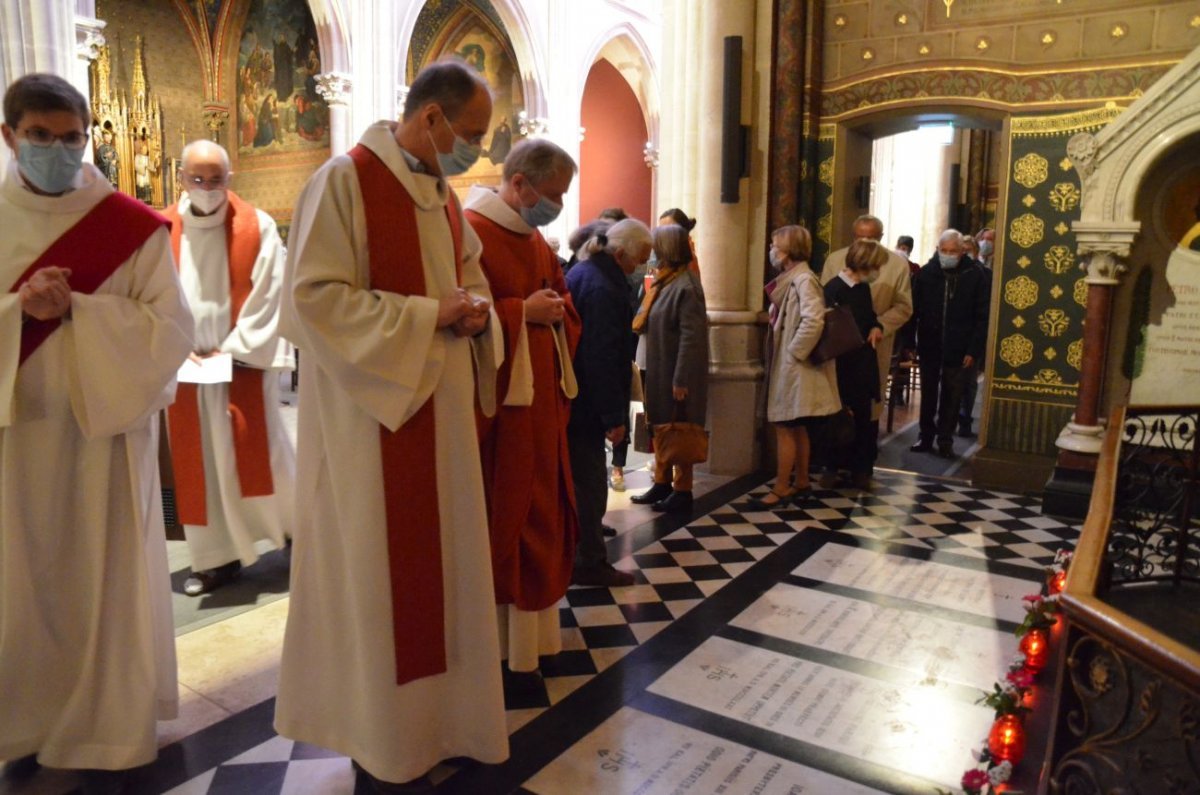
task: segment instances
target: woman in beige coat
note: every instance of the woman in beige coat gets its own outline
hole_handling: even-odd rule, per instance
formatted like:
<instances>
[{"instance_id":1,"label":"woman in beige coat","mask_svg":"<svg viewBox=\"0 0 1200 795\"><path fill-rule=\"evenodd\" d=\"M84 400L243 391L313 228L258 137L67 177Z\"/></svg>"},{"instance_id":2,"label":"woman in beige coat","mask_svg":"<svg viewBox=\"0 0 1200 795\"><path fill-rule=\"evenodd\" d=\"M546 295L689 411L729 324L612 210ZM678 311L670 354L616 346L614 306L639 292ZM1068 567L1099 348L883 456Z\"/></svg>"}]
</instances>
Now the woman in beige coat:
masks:
<instances>
[{"instance_id":1,"label":"woman in beige coat","mask_svg":"<svg viewBox=\"0 0 1200 795\"><path fill-rule=\"evenodd\" d=\"M824 323L825 306L821 284L807 263L811 250L811 236L805 228L793 225L779 228L772 235L771 264L782 271L766 288L770 301L770 323L768 335L767 418L775 427L777 446L777 477L770 493L761 499L752 499L750 508L771 509L802 501L812 494L809 477L810 443L808 429L841 409L837 386L835 364L833 360L814 366L806 360L820 338Z\"/></svg>"}]
</instances>

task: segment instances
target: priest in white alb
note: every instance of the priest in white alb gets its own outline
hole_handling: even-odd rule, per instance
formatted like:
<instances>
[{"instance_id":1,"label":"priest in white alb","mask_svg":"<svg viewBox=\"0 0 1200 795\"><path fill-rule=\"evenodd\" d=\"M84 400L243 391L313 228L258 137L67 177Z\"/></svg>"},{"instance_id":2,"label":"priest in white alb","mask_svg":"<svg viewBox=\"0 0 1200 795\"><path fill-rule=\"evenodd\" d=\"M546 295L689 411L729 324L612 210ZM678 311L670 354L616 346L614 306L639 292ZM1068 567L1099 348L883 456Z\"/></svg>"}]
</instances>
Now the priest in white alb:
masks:
<instances>
[{"instance_id":1,"label":"priest in white alb","mask_svg":"<svg viewBox=\"0 0 1200 795\"><path fill-rule=\"evenodd\" d=\"M427 772L444 759L463 756L494 764L508 757L485 503L475 425L476 402L487 415L495 410L495 367L503 355L502 338L479 261L480 246L445 178L464 172L477 158L491 118L491 95L478 73L456 60L426 66L411 85L402 122L376 122L351 151L324 164L305 186L294 212L284 289L283 332L301 350L297 471L298 508L292 559L292 583L275 725L284 736L333 749L354 759L365 786L382 792L397 784L428 785Z\"/></svg>"},{"instance_id":2,"label":"priest in white alb","mask_svg":"<svg viewBox=\"0 0 1200 795\"><path fill-rule=\"evenodd\" d=\"M227 150L210 140L197 140L183 149L179 177L187 193L164 213L171 222L171 239L184 292L196 320L195 345L190 364L181 372L177 398L167 415L175 484L176 508L191 554L192 572L183 585L185 593L192 596L208 593L235 578L243 565L252 565L263 552L283 547L293 524L295 452L280 413L279 374L294 367L290 346L279 334L279 305L285 252L274 220L229 190L230 164Z\"/></svg>"},{"instance_id":3,"label":"priest in white alb","mask_svg":"<svg viewBox=\"0 0 1200 795\"><path fill-rule=\"evenodd\" d=\"M165 219L134 199L115 192L98 168L82 164L89 123L88 101L63 78L33 73L14 82L5 93L3 139L14 155L0 186L0 507L0 759L21 761L25 771L43 765L84 770L84 793L132 791L121 771L150 762L156 755L156 718L174 718L177 704L174 640L158 468L158 412L173 399L175 373L192 348L192 323L172 262Z\"/></svg>"}]
</instances>

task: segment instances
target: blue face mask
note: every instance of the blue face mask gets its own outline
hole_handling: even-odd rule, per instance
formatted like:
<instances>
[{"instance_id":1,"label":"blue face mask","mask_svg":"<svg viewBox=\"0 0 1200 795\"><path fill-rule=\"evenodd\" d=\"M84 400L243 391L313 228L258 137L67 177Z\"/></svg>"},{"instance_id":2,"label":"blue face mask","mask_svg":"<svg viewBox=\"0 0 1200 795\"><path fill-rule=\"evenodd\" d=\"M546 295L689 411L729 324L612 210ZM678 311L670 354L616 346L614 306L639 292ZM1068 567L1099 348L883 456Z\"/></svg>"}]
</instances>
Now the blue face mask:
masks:
<instances>
[{"instance_id":1,"label":"blue face mask","mask_svg":"<svg viewBox=\"0 0 1200 795\"><path fill-rule=\"evenodd\" d=\"M472 145L454 132L447 119L443 115L443 121L455 136L454 146L452 152L446 153L439 151L430 132L429 136L434 148L443 178L462 174L471 168L479 158L482 150L479 144Z\"/></svg>"},{"instance_id":2,"label":"blue face mask","mask_svg":"<svg viewBox=\"0 0 1200 795\"><path fill-rule=\"evenodd\" d=\"M520 206L520 214L523 220L530 226L536 228L553 222L561 212L562 206L554 203L545 197L534 191L538 196L538 202L532 207Z\"/></svg>"},{"instance_id":3,"label":"blue face mask","mask_svg":"<svg viewBox=\"0 0 1200 795\"><path fill-rule=\"evenodd\" d=\"M952 269L957 267L960 259L959 255L947 254L939 252L938 255L939 263L943 269Z\"/></svg>"},{"instance_id":4,"label":"blue face mask","mask_svg":"<svg viewBox=\"0 0 1200 795\"><path fill-rule=\"evenodd\" d=\"M84 154L84 149L75 150L67 149L59 140L48 146L37 146L22 138L18 143L17 161L21 174L38 189L48 194L61 194L69 188L81 166Z\"/></svg>"}]
</instances>

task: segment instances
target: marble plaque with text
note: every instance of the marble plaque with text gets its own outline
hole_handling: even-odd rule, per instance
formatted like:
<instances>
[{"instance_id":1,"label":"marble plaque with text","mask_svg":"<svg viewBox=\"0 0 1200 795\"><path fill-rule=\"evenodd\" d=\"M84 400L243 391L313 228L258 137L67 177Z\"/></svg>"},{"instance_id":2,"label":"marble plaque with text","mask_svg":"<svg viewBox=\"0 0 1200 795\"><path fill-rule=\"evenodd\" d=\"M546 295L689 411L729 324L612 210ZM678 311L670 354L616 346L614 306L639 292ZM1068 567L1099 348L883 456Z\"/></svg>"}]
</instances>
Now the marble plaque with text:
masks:
<instances>
[{"instance_id":1,"label":"marble plaque with text","mask_svg":"<svg viewBox=\"0 0 1200 795\"><path fill-rule=\"evenodd\" d=\"M831 792L847 795L873 795L877 790L716 737L629 707L624 707L525 783L524 787L538 795L673 795L677 793L711 793L715 795L740 795L747 792L765 795L826 795Z\"/></svg>"},{"instance_id":2,"label":"marble plaque with text","mask_svg":"<svg viewBox=\"0 0 1200 795\"><path fill-rule=\"evenodd\" d=\"M1172 294L1172 305L1164 310L1158 322L1150 324L1145 330L1145 339L1140 351L1141 359L1131 386L1129 405L1148 406L1176 406L1189 404L1200 392L1200 253L1179 247L1171 255L1164 273Z\"/></svg>"},{"instance_id":3,"label":"marble plaque with text","mask_svg":"<svg viewBox=\"0 0 1200 795\"><path fill-rule=\"evenodd\" d=\"M1019 623L1025 616L1022 597L1038 591L1038 585L1022 579L993 573L836 544L827 543L792 573L798 576L931 605Z\"/></svg>"},{"instance_id":4,"label":"marble plaque with text","mask_svg":"<svg viewBox=\"0 0 1200 795\"><path fill-rule=\"evenodd\" d=\"M924 778L944 786L957 787L963 770L975 764L971 753L988 731L994 717L991 709L947 696L926 686L903 686L721 638L710 638L648 688L650 692L798 740Z\"/></svg>"},{"instance_id":5,"label":"marble plaque with text","mask_svg":"<svg viewBox=\"0 0 1200 795\"><path fill-rule=\"evenodd\" d=\"M871 662L888 665L914 673L914 683L934 687L952 683L988 690L1013 654L1015 643L1012 634L815 590L781 583L775 586L731 622L733 626Z\"/></svg>"}]
</instances>

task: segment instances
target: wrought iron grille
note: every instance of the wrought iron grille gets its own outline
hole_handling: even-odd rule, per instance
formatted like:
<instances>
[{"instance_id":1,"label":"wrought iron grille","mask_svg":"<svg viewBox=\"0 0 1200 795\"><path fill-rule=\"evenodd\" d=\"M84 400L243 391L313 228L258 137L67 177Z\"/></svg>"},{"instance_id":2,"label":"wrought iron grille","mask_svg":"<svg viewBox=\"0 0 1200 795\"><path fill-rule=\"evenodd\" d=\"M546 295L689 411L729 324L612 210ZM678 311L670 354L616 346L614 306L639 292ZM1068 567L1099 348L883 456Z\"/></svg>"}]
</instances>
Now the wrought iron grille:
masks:
<instances>
[{"instance_id":1,"label":"wrought iron grille","mask_svg":"<svg viewBox=\"0 0 1200 795\"><path fill-rule=\"evenodd\" d=\"M1109 583L1113 585L1157 581L1200 582L1200 487L1196 438L1200 409L1172 410L1129 408L1124 418L1113 510L1113 519L1106 553Z\"/></svg>"}]
</instances>

